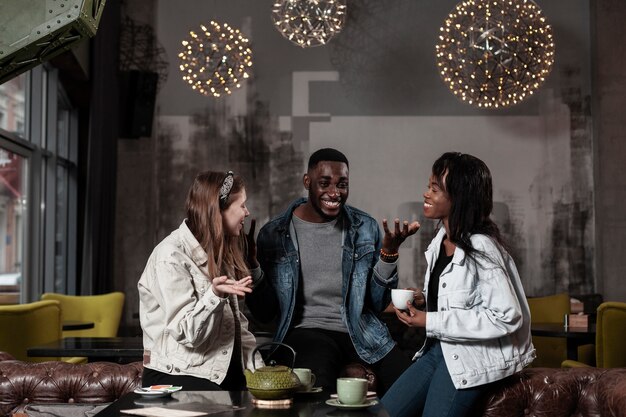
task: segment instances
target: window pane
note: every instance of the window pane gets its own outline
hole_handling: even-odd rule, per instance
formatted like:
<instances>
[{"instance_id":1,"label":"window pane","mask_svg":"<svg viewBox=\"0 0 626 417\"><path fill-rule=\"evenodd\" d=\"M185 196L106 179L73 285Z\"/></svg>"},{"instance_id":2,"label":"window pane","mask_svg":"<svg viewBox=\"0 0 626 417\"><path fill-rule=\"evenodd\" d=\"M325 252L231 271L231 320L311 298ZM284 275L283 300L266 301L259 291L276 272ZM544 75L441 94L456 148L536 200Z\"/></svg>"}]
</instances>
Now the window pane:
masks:
<instances>
[{"instance_id":1,"label":"window pane","mask_svg":"<svg viewBox=\"0 0 626 417\"><path fill-rule=\"evenodd\" d=\"M70 111L62 107L59 101L59 106L57 114L57 155L65 158L69 157L68 147L69 141L70 117Z\"/></svg>"},{"instance_id":2,"label":"window pane","mask_svg":"<svg viewBox=\"0 0 626 417\"><path fill-rule=\"evenodd\" d=\"M55 271L54 284L55 292L65 293L67 281L67 247L68 241L67 237L68 205L68 176L67 169L61 165L57 165L56 174L56 207L55 230L55 257L54 255Z\"/></svg>"},{"instance_id":3,"label":"window pane","mask_svg":"<svg viewBox=\"0 0 626 417\"><path fill-rule=\"evenodd\" d=\"M65 98L65 94L61 91L61 87L59 86L59 90L57 96L57 130L56 134L57 142L57 149L56 151L57 155L67 159L69 156L69 149L70 123L71 109Z\"/></svg>"},{"instance_id":4,"label":"window pane","mask_svg":"<svg viewBox=\"0 0 626 417\"><path fill-rule=\"evenodd\" d=\"M0 304L10 304L19 303L22 289L22 270L24 263L25 234L24 229L27 217L27 195L26 190L27 178L27 160L20 156L0 147Z\"/></svg>"},{"instance_id":5,"label":"window pane","mask_svg":"<svg viewBox=\"0 0 626 417\"><path fill-rule=\"evenodd\" d=\"M24 138L25 130L25 122L26 108L25 104L26 90L26 74L22 74L0 85L0 128L10 132L13 132Z\"/></svg>"}]
</instances>

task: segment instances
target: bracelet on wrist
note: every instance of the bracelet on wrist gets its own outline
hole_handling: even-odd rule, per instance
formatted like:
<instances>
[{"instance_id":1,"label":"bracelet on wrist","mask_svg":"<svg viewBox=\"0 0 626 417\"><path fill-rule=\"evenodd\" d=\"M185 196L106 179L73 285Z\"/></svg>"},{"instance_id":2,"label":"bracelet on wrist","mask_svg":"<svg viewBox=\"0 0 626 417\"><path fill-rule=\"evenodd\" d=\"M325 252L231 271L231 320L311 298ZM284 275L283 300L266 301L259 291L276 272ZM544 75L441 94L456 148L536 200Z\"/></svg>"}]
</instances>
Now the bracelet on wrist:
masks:
<instances>
[{"instance_id":1,"label":"bracelet on wrist","mask_svg":"<svg viewBox=\"0 0 626 417\"><path fill-rule=\"evenodd\" d=\"M393 253L389 253L385 251L381 247L380 252L380 257L383 261L388 262L395 262L399 257L399 253L397 252Z\"/></svg>"}]
</instances>

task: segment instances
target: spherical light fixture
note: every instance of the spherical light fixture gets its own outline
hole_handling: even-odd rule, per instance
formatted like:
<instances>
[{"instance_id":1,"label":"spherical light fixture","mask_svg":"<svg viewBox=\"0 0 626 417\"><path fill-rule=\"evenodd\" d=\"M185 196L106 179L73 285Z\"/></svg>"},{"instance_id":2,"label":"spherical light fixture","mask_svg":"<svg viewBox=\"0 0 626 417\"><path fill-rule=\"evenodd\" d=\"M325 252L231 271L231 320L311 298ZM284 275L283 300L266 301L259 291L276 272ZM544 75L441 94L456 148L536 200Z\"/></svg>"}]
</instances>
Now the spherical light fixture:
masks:
<instances>
[{"instance_id":1,"label":"spherical light fixture","mask_svg":"<svg viewBox=\"0 0 626 417\"><path fill-rule=\"evenodd\" d=\"M326 44L330 39L342 30L345 22L346 0L276 0L272 9L272 19L277 30L286 38L295 44L302 47L312 47Z\"/></svg>"},{"instance_id":2,"label":"spherical light fixture","mask_svg":"<svg viewBox=\"0 0 626 417\"><path fill-rule=\"evenodd\" d=\"M206 96L211 95L215 97L219 97L224 94L231 94L234 88L239 88L242 82L250 76L250 68L252 64L252 53L249 40L243 36L239 29L234 29L225 23L221 25L211 20L209 27L202 25L199 34L193 31L189 32L190 37L182 41L183 49L178 55L180 62L179 66L183 80L189 84L191 88Z\"/></svg>"},{"instance_id":3,"label":"spherical light fixture","mask_svg":"<svg viewBox=\"0 0 626 417\"><path fill-rule=\"evenodd\" d=\"M440 29L439 43L436 47L436 62L441 76L452 92L463 101L479 107L494 108L510 106L523 100L537 90L551 70L554 62L555 48L551 29L537 4L531 0L464 0L455 7Z\"/></svg>"}]
</instances>

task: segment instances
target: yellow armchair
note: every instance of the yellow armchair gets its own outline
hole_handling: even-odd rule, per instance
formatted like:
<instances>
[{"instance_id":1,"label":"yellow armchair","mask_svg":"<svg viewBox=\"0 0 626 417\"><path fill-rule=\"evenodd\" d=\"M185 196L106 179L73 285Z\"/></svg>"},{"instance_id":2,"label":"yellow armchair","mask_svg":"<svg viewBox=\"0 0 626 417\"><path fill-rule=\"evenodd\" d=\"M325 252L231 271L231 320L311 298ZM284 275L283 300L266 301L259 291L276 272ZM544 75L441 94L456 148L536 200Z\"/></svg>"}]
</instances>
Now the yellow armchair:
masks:
<instances>
[{"instance_id":1,"label":"yellow armchair","mask_svg":"<svg viewBox=\"0 0 626 417\"><path fill-rule=\"evenodd\" d=\"M620 302L605 302L600 305L597 310L596 333L596 365L600 368L609 368L626 367L626 338L623 337L626 332L626 303ZM570 360L566 360L562 362L562 367L584 367L589 365L582 362Z\"/></svg>"},{"instance_id":2,"label":"yellow armchair","mask_svg":"<svg viewBox=\"0 0 626 417\"><path fill-rule=\"evenodd\" d=\"M80 296L66 295L55 293L44 293L41 297L42 300L55 300L59 302L61 307L63 320L94 322L94 328L85 330L69 330L63 332L63 337L113 337L117 336L119 325L121 318L125 296L123 292L113 292L108 294L98 295Z\"/></svg>"},{"instance_id":3,"label":"yellow armchair","mask_svg":"<svg viewBox=\"0 0 626 417\"><path fill-rule=\"evenodd\" d=\"M61 310L59 301L49 300L23 304L0 306L0 351L6 351L19 360L31 362L40 362L52 360L58 360L61 358L33 357L27 356L27 348L55 341L61 338ZM80 358L66 358L67 362L79 362Z\"/></svg>"},{"instance_id":4,"label":"yellow armchair","mask_svg":"<svg viewBox=\"0 0 626 417\"><path fill-rule=\"evenodd\" d=\"M570 313L570 298L568 294L559 294L555 295L542 297L532 297L527 299L529 305L531 316L531 323L563 323L564 315ZM565 338L555 338L549 337L533 336L532 340L535 347L537 356L531 365L534 367L547 367L558 368L567 357L567 346Z\"/></svg>"}]
</instances>

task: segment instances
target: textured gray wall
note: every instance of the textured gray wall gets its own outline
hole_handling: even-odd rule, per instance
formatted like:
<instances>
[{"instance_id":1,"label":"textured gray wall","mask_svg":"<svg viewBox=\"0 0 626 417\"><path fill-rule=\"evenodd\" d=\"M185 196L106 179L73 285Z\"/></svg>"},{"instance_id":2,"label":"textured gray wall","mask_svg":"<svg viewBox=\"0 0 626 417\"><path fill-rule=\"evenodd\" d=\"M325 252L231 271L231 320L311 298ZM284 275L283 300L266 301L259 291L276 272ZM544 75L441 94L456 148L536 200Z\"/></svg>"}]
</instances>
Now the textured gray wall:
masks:
<instances>
[{"instance_id":1,"label":"textured gray wall","mask_svg":"<svg viewBox=\"0 0 626 417\"><path fill-rule=\"evenodd\" d=\"M345 151L351 162L351 203L376 217L421 216L421 198L433 160L446 150L469 152L485 160L494 175L496 209L494 214L510 243L528 295L545 295L561 291L594 292L595 226L594 208L592 120L590 114L591 80L589 0L554 0L539 2L555 32L556 66L539 93L518 106L498 111L479 110L459 102L439 79L434 62L434 47L439 27L457 1L371 0L349 1L348 22L343 32L327 46L301 50L287 41L274 29L270 18L271 0L192 1L134 0L126 12L149 17L169 59L169 79L158 94L157 117L152 137L120 145L120 170L118 175L117 280L129 293L128 313L137 310L135 286L152 247L182 221L185 193L196 172L207 169L233 169L247 180L251 211L261 224L284 208L288 202L302 193L301 178L309 152L321 146L333 146ZM213 19L242 29L253 41L253 78L234 96L216 100L194 92L180 80L177 57L182 39L192 30ZM404 286L423 282L423 252L435 227L426 220L419 235L405 245L401 259L401 279Z\"/></svg>"}]
</instances>

